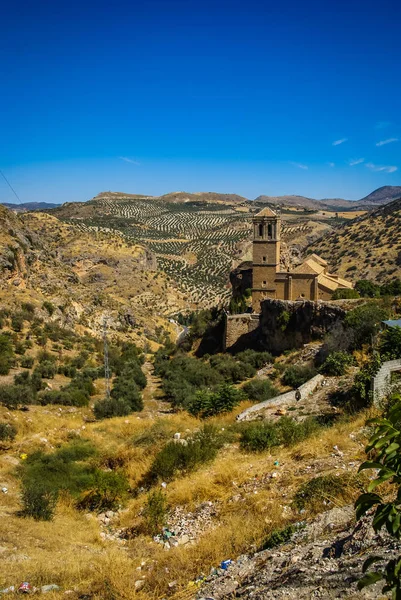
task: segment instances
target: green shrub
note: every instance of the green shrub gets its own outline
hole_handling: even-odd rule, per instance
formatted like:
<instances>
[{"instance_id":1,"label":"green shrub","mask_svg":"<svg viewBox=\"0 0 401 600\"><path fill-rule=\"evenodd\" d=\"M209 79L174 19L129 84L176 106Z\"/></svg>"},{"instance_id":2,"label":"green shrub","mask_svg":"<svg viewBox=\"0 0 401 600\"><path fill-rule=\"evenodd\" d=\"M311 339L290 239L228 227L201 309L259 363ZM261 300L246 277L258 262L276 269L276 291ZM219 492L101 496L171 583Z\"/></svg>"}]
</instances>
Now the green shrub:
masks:
<instances>
[{"instance_id":1,"label":"green shrub","mask_svg":"<svg viewBox=\"0 0 401 600\"><path fill-rule=\"evenodd\" d=\"M271 549L290 541L292 536L298 531L305 527L305 525L299 524L290 524L285 527L281 529L273 530L261 548L263 550Z\"/></svg>"},{"instance_id":2,"label":"green shrub","mask_svg":"<svg viewBox=\"0 0 401 600\"><path fill-rule=\"evenodd\" d=\"M22 368L24 368L29 369L33 367L34 362L34 358L30 356L23 356L20 360L20 364Z\"/></svg>"},{"instance_id":3,"label":"green shrub","mask_svg":"<svg viewBox=\"0 0 401 600\"><path fill-rule=\"evenodd\" d=\"M372 301L348 312L344 320L346 327L352 330L354 335L353 349L360 349L365 344L371 344L373 336L375 336L381 327L381 322L389 317L389 311L385 308Z\"/></svg>"},{"instance_id":4,"label":"green shrub","mask_svg":"<svg viewBox=\"0 0 401 600\"><path fill-rule=\"evenodd\" d=\"M222 443L221 439L213 427L206 426L184 443L173 441L168 442L159 452L156 456L147 474L144 479L145 483L150 484L156 482L157 480L170 481L178 474L182 475L192 471L215 458Z\"/></svg>"},{"instance_id":5,"label":"green shrub","mask_svg":"<svg viewBox=\"0 0 401 600\"><path fill-rule=\"evenodd\" d=\"M53 379L57 371L56 364L52 361L44 361L39 364L35 367L34 372L35 373L43 379Z\"/></svg>"},{"instance_id":6,"label":"green shrub","mask_svg":"<svg viewBox=\"0 0 401 600\"><path fill-rule=\"evenodd\" d=\"M240 436L240 445L241 449L251 452L261 452L279 445L290 446L300 442L305 439L311 436L322 427L317 420L311 417L299 423L288 417L283 417L276 422L266 421L256 421L246 424Z\"/></svg>"},{"instance_id":7,"label":"green shrub","mask_svg":"<svg viewBox=\"0 0 401 600\"><path fill-rule=\"evenodd\" d=\"M35 396L33 391L31 387L27 385L2 385L0 388L0 403L6 407L10 409L15 409L22 405L33 404L35 400Z\"/></svg>"},{"instance_id":8,"label":"green shrub","mask_svg":"<svg viewBox=\"0 0 401 600\"><path fill-rule=\"evenodd\" d=\"M42 308L47 311L50 316L54 315L55 307L52 303L48 301L44 301L42 305Z\"/></svg>"},{"instance_id":9,"label":"green shrub","mask_svg":"<svg viewBox=\"0 0 401 600\"><path fill-rule=\"evenodd\" d=\"M284 373L282 376L282 383L295 389L299 387L312 378L316 375L316 370L312 367L296 365L291 365L285 369Z\"/></svg>"},{"instance_id":10,"label":"green shrub","mask_svg":"<svg viewBox=\"0 0 401 600\"><path fill-rule=\"evenodd\" d=\"M52 453L35 452L19 467L18 471L22 484L23 515L32 516L37 519L49 520L53 516L59 493L62 491L69 494L74 500L77 507L86 510L106 510L116 508L125 498L128 487L126 476L121 472L104 472L97 468L93 460L96 453L95 447L88 441L74 439L68 444L62 446Z\"/></svg>"},{"instance_id":11,"label":"green shrub","mask_svg":"<svg viewBox=\"0 0 401 600\"><path fill-rule=\"evenodd\" d=\"M380 353L384 360L393 360L401 358L401 327L393 327L395 328L390 328L384 331L381 338L379 347Z\"/></svg>"},{"instance_id":12,"label":"green shrub","mask_svg":"<svg viewBox=\"0 0 401 600\"><path fill-rule=\"evenodd\" d=\"M27 517L32 517L36 520L40 520L49 521L53 519L58 497L58 491L49 489L45 483L40 481L33 481L27 480L22 482L22 496L23 510L21 511L21 515Z\"/></svg>"},{"instance_id":13,"label":"green shrub","mask_svg":"<svg viewBox=\"0 0 401 600\"><path fill-rule=\"evenodd\" d=\"M96 419L101 419L108 418L125 416L129 415L132 411L130 405L126 401L122 399L117 399L112 398L108 399L99 400L95 403L93 408Z\"/></svg>"},{"instance_id":14,"label":"green shrub","mask_svg":"<svg viewBox=\"0 0 401 600\"><path fill-rule=\"evenodd\" d=\"M242 388L248 399L257 402L262 402L270 399L276 396L280 393L271 382L270 380L266 379L261 379L257 378L247 382Z\"/></svg>"},{"instance_id":15,"label":"green shrub","mask_svg":"<svg viewBox=\"0 0 401 600\"><path fill-rule=\"evenodd\" d=\"M125 499L129 488L127 477L121 472L105 472L100 470L96 470L93 475L91 484L89 489L84 491L78 499L77 504L77 508L85 510L102 512L102 511L118 509Z\"/></svg>"},{"instance_id":16,"label":"green shrub","mask_svg":"<svg viewBox=\"0 0 401 600\"><path fill-rule=\"evenodd\" d=\"M320 372L326 375L331 376L340 376L345 374L348 367L352 365L354 361L353 356L345 352L339 351L333 353L329 355L323 364L320 368Z\"/></svg>"},{"instance_id":17,"label":"green shrub","mask_svg":"<svg viewBox=\"0 0 401 600\"><path fill-rule=\"evenodd\" d=\"M375 297L380 296L380 286L379 286L368 280L358 280L355 285L355 290L363 297L371 297L371 298Z\"/></svg>"},{"instance_id":18,"label":"green shrub","mask_svg":"<svg viewBox=\"0 0 401 600\"><path fill-rule=\"evenodd\" d=\"M243 391L228 384L223 384L214 391L210 391L205 389L198 390L195 394L189 401L187 408L190 413L201 418L205 418L226 412L230 412L236 406L245 398Z\"/></svg>"},{"instance_id":19,"label":"green shrub","mask_svg":"<svg viewBox=\"0 0 401 600\"><path fill-rule=\"evenodd\" d=\"M15 438L17 431L16 427L13 424L5 422L0 422L0 442L3 441L11 441Z\"/></svg>"},{"instance_id":20,"label":"green shrub","mask_svg":"<svg viewBox=\"0 0 401 600\"><path fill-rule=\"evenodd\" d=\"M121 375L115 378L111 392L111 399L122 401L129 406L131 411L141 411L143 408L143 401L139 390L134 380L126 376L124 372Z\"/></svg>"},{"instance_id":21,"label":"green shrub","mask_svg":"<svg viewBox=\"0 0 401 600\"><path fill-rule=\"evenodd\" d=\"M241 432L240 445L241 449L251 452L260 452L280 444L280 438L278 429L273 423L266 421L268 422L253 422L247 425L242 433Z\"/></svg>"},{"instance_id":22,"label":"green shrub","mask_svg":"<svg viewBox=\"0 0 401 600\"><path fill-rule=\"evenodd\" d=\"M16 332L21 332L23 328L24 320L23 315L20 313L16 313L12 316L11 321L11 325L12 329Z\"/></svg>"},{"instance_id":23,"label":"green shrub","mask_svg":"<svg viewBox=\"0 0 401 600\"><path fill-rule=\"evenodd\" d=\"M360 298L360 294L359 293L356 289L344 288L339 288L333 293L332 298L333 300L344 299L355 299Z\"/></svg>"},{"instance_id":24,"label":"green shrub","mask_svg":"<svg viewBox=\"0 0 401 600\"><path fill-rule=\"evenodd\" d=\"M256 369L260 369L266 365L274 362L274 357L268 352L260 352L250 349L245 350L236 354L236 359L243 363L248 363Z\"/></svg>"},{"instance_id":25,"label":"green shrub","mask_svg":"<svg viewBox=\"0 0 401 600\"><path fill-rule=\"evenodd\" d=\"M14 353L13 346L9 335L4 334L0 334L0 375L7 375L14 363Z\"/></svg>"},{"instance_id":26,"label":"green shrub","mask_svg":"<svg viewBox=\"0 0 401 600\"><path fill-rule=\"evenodd\" d=\"M147 533L153 536L157 534L166 523L168 510L168 505L166 497L160 489L149 492L146 503L144 508L143 515L145 522L145 526Z\"/></svg>"},{"instance_id":27,"label":"green shrub","mask_svg":"<svg viewBox=\"0 0 401 600\"><path fill-rule=\"evenodd\" d=\"M351 500L355 491L359 485L357 478L353 475L346 474L338 476L332 474L315 477L302 485L296 493L293 500L293 505L296 510L306 510L312 512L320 512L326 509L328 505L333 504L337 505L337 501L341 499L347 503Z\"/></svg>"},{"instance_id":28,"label":"green shrub","mask_svg":"<svg viewBox=\"0 0 401 600\"><path fill-rule=\"evenodd\" d=\"M221 375L225 382L229 382L236 383L255 375L256 369L248 362L239 362L230 355L226 354L219 355L216 355L210 358L210 366Z\"/></svg>"},{"instance_id":29,"label":"green shrub","mask_svg":"<svg viewBox=\"0 0 401 600\"><path fill-rule=\"evenodd\" d=\"M385 528L388 534L398 546L401 535L401 513L400 508L401 486L401 456L399 451L401 444L401 403L398 399L385 413L382 417L370 420L367 424L375 427L365 451L369 459L360 466L359 471L368 470L375 470L366 492L361 494L355 503L356 513L356 518L359 519L374 509L372 525L376 534L381 530ZM380 556L368 557L363 566L364 577L358 582L358 589L361 589L383 579L385 584L381 592L387 596L396 599L400 598L401 584L401 576L400 572L401 556L397 557L392 557L386 564L382 564L373 571L366 573L372 564L386 561L385 557ZM377 491L383 483L392 488L384 490L384 495L379 495Z\"/></svg>"}]
</instances>

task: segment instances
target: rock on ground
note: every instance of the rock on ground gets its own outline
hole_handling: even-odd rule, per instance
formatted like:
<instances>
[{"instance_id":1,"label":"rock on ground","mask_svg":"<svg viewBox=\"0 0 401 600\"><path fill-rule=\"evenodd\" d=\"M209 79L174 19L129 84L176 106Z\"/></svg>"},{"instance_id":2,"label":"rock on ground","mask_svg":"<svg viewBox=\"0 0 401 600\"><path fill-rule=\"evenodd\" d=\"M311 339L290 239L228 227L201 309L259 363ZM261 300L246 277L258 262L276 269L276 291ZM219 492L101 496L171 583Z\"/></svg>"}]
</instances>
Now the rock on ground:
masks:
<instances>
[{"instance_id":1,"label":"rock on ground","mask_svg":"<svg viewBox=\"0 0 401 600\"><path fill-rule=\"evenodd\" d=\"M292 537L291 542L273 549L260 552L252 556L241 556L224 572L215 577L209 576L198 594L198 598L211 598L218 600L235 597L240 598L254 598L258 600L309 600L315 598L330 600L341 598L375 600L383 597L381 593L382 583L378 583L361 591L357 591L357 582L361 578L363 562L371 555L381 555L386 561L401 551L401 543L393 540L385 533L375 534L372 528L372 517L365 517L355 524L353 520L354 512L352 507L334 509L323 514Z\"/></svg>"}]
</instances>

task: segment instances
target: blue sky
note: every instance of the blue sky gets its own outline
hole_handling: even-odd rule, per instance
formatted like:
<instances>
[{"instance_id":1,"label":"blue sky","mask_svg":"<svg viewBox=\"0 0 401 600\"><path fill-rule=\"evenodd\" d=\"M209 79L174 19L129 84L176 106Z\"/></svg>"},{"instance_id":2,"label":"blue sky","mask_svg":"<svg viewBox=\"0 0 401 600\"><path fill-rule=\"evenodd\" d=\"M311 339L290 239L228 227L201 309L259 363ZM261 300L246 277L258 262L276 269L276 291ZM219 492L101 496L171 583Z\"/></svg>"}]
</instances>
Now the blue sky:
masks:
<instances>
[{"instance_id":1,"label":"blue sky","mask_svg":"<svg viewBox=\"0 0 401 600\"><path fill-rule=\"evenodd\" d=\"M23 201L85 201L104 189L156 195L176 190L233 192L252 198L261 194L275 195L295 193L315 197L340 197L358 199L381 185L401 185L401 80L400 73L401 39L399 32L401 8L397 2L290 0L286 2L186 0L76 1L21 0L3 5L0 27L0 55L2 59L2 77L0 81L0 166ZM0 202L16 200L4 182L0 180Z\"/></svg>"}]
</instances>

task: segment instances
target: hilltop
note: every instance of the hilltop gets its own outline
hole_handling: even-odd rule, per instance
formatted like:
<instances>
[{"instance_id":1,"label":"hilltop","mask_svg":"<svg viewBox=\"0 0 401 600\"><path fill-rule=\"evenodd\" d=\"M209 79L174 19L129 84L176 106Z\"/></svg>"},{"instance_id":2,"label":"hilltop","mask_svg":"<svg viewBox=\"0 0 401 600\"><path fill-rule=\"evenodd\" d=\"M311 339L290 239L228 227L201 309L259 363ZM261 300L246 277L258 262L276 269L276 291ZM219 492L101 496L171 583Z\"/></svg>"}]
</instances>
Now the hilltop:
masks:
<instances>
[{"instance_id":1,"label":"hilltop","mask_svg":"<svg viewBox=\"0 0 401 600\"><path fill-rule=\"evenodd\" d=\"M384 186L379 188L367 196L358 201L357 204L360 206L372 206L383 205L387 204L397 198L401 197L401 186Z\"/></svg>"},{"instance_id":2,"label":"hilltop","mask_svg":"<svg viewBox=\"0 0 401 600\"><path fill-rule=\"evenodd\" d=\"M316 253L328 260L336 273L354 281L361 279L383 282L399 273L401 265L401 199L398 199L344 225L337 230L328 235L326 234L321 238L309 245L307 249L308 253Z\"/></svg>"},{"instance_id":3,"label":"hilltop","mask_svg":"<svg viewBox=\"0 0 401 600\"><path fill-rule=\"evenodd\" d=\"M2 205L11 210L17 212L24 212L38 210L43 210L55 208L61 205L59 203L37 202L27 202L25 203L18 203L20 204L12 203L1 203Z\"/></svg>"}]
</instances>

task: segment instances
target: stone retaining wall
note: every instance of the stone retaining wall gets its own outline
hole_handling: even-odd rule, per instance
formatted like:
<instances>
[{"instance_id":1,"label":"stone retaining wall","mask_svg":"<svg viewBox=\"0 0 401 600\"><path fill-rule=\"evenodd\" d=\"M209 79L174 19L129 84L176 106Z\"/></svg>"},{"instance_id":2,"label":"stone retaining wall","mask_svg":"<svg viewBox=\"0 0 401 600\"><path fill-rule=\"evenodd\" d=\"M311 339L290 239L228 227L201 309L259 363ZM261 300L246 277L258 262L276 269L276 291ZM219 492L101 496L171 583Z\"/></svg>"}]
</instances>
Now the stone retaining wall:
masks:
<instances>
[{"instance_id":1,"label":"stone retaining wall","mask_svg":"<svg viewBox=\"0 0 401 600\"><path fill-rule=\"evenodd\" d=\"M252 406L241 413L237 416L237 421L251 420L256 418L257 414L266 408L274 406L279 406L284 404L293 403L295 399L295 390L291 390L291 391ZM310 393L314 392L324 379L324 376L319 374L314 377L298 388L301 394L301 400L305 400Z\"/></svg>"},{"instance_id":2,"label":"stone retaining wall","mask_svg":"<svg viewBox=\"0 0 401 600\"><path fill-rule=\"evenodd\" d=\"M384 362L376 375L373 380L373 391L374 401L377 405L391 390L392 385L391 382L391 373L397 371L401 371L401 358L396 360L388 361Z\"/></svg>"},{"instance_id":3,"label":"stone retaining wall","mask_svg":"<svg viewBox=\"0 0 401 600\"><path fill-rule=\"evenodd\" d=\"M226 318L226 324L224 346L225 349L232 347L242 336L250 333L258 327L259 323L259 314L243 313L245 314L227 315Z\"/></svg>"}]
</instances>

